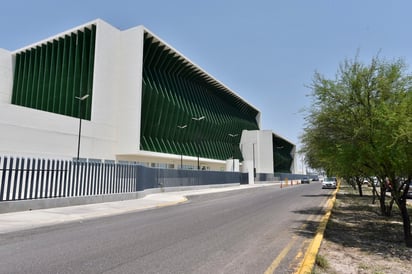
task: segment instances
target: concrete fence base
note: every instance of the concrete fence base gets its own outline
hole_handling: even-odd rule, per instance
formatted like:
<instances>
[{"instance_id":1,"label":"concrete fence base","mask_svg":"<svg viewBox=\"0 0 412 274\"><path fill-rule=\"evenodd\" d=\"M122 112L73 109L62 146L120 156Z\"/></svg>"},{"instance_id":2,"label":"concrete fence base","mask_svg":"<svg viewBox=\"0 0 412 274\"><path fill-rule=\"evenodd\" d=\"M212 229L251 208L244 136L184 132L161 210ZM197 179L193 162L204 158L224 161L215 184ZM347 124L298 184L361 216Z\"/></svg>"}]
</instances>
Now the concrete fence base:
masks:
<instances>
[{"instance_id":1,"label":"concrete fence base","mask_svg":"<svg viewBox=\"0 0 412 274\"><path fill-rule=\"evenodd\" d=\"M142 191L127 193L111 194L90 196L72 197L49 198L43 199L22 200L14 201L4 201L0 203L0 213L6 213L22 211L27 211L41 209L72 206L91 204L110 202L143 198L147 195L155 193L181 191L197 189L235 186L240 184L221 184L219 185L211 185L189 186L158 188L147 189Z\"/></svg>"}]
</instances>

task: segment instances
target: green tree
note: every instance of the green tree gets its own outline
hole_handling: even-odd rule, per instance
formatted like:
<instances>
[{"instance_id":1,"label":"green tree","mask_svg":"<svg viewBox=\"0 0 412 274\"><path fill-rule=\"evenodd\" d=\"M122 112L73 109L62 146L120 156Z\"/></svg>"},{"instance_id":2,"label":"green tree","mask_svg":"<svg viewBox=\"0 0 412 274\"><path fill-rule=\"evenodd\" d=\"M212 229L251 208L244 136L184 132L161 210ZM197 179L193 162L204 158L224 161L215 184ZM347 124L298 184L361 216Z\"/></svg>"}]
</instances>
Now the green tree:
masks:
<instances>
[{"instance_id":1,"label":"green tree","mask_svg":"<svg viewBox=\"0 0 412 274\"><path fill-rule=\"evenodd\" d=\"M317 169L324 169L327 173L356 181L361 196L363 177L379 176L380 192L374 188L374 192L379 198L382 214L390 215L394 202L401 212L404 226L405 245L412 247L411 226L406 204L406 194L412 174L412 119L410 113L412 98L412 76L406 73L406 64L401 60L386 62L374 57L369 65L365 65L357 60L346 60L339 68L335 79L327 79L319 73L315 73L311 87L313 100L306 117L305 133L301 136L302 150L309 165ZM386 180L391 182L391 202L386 203Z\"/></svg>"}]
</instances>

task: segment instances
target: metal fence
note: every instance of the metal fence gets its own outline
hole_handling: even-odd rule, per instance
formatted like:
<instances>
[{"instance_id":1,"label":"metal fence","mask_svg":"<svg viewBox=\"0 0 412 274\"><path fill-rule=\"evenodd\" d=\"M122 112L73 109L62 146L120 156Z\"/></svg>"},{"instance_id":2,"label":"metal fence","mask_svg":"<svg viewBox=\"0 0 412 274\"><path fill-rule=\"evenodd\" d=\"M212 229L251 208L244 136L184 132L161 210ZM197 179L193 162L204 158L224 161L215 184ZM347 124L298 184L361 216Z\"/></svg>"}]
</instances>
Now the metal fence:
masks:
<instances>
[{"instance_id":1,"label":"metal fence","mask_svg":"<svg viewBox=\"0 0 412 274\"><path fill-rule=\"evenodd\" d=\"M126 162L117 162L110 160L89 160L85 161L44 159L29 159L18 157L0 157L0 201L9 201L65 197L75 197L136 192L151 188L185 186L237 183L244 183L245 178L239 172L225 172L147 168L136 163Z\"/></svg>"}]
</instances>

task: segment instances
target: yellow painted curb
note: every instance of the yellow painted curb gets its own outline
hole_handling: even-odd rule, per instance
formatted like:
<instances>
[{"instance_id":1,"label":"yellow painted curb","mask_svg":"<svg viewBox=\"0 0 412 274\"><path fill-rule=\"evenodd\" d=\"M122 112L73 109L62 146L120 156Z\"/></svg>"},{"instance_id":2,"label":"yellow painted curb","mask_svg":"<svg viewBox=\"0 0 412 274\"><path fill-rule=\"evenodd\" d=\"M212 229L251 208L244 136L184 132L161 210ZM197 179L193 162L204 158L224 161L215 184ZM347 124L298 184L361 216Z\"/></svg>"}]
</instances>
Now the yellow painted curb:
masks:
<instances>
[{"instance_id":1,"label":"yellow painted curb","mask_svg":"<svg viewBox=\"0 0 412 274\"><path fill-rule=\"evenodd\" d=\"M160 208L165 207L176 205L187 202L189 200L185 197L184 196L181 200L173 202L165 202L157 205L156 208Z\"/></svg>"},{"instance_id":2,"label":"yellow painted curb","mask_svg":"<svg viewBox=\"0 0 412 274\"><path fill-rule=\"evenodd\" d=\"M333 193L332 197L328 199L326 209L326 213L322 218L314 238L310 244L306 253L299 269L295 274L307 274L311 273L315 263L317 254L319 250L321 243L323 239L325 229L331 214L331 211L336 200L336 195L339 189L340 185L340 180L338 180L337 188Z\"/></svg>"}]
</instances>

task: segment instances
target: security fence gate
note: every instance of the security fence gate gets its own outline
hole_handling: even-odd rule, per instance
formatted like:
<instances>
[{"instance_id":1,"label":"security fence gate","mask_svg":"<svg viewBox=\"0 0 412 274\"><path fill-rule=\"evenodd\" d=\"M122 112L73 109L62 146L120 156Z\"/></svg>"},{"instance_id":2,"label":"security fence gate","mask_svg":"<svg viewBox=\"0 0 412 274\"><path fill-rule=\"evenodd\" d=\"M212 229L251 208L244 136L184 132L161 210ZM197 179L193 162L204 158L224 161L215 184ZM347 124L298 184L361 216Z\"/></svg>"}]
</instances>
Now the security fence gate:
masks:
<instances>
[{"instance_id":1,"label":"security fence gate","mask_svg":"<svg viewBox=\"0 0 412 274\"><path fill-rule=\"evenodd\" d=\"M245 176L238 172L230 172L171 169L162 169L145 167L136 163L128 162L116 162L112 160L87 160L82 161L72 160L38 159L15 157L0 157L0 201L10 201L65 197L75 197L136 192L151 188L222 184L245 183Z\"/></svg>"}]
</instances>

